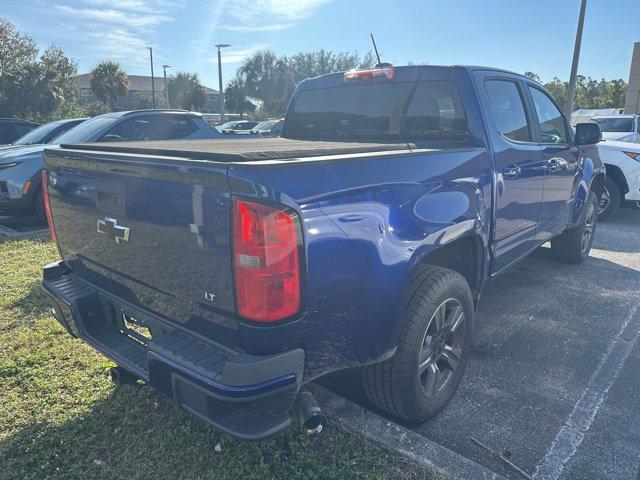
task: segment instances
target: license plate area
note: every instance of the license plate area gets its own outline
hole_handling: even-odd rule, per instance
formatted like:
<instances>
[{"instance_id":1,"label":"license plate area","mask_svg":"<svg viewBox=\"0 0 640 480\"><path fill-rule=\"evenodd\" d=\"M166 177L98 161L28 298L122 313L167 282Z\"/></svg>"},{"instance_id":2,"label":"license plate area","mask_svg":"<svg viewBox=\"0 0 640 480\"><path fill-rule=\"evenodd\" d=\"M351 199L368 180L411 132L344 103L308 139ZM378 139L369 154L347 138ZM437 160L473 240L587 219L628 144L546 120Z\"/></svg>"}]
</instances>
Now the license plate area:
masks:
<instances>
[{"instance_id":1,"label":"license plate area","mask_svg":"<svg viewBox=\"0 0 640 480\"><path fill-rule=\"evenodd\" d=\"M148 342L152 340L152 335L150 327L145 320L134 316L125 312L121 312L121 332L133 340L147 347Z\"/></svg>"}]
</instances>

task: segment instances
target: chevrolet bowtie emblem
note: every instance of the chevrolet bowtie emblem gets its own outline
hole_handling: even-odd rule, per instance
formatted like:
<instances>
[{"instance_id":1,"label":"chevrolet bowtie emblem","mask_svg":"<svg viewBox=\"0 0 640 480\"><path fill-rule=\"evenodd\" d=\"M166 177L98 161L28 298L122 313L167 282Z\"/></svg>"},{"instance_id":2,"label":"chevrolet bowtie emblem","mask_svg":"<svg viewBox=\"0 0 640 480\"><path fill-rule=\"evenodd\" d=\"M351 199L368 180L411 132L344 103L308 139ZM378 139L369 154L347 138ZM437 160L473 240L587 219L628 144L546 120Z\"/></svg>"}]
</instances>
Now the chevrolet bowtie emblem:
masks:
<instances>
[{"instance_id":1,"label":"chevrolet bowtie emblem","mask_svg":"<svg viewBox=\"0 0 640 480\"><path fill-rule=\"evenodd\" d=\"M123 241L129 241L130 229L131 228L118 225L117 219L106 217L102 220L101 218L97 222L97 230L99 233L103 233L115 238L116 243L119 244Z\"/></svg>"}]
</instances>

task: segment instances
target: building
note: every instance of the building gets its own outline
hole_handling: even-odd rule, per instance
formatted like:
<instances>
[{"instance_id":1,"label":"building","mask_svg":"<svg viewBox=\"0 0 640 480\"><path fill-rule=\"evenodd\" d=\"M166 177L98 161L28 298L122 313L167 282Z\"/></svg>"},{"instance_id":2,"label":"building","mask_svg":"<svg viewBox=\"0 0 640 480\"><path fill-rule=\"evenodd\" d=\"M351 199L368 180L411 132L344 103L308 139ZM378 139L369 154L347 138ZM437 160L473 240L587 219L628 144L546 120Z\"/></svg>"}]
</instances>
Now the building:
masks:
<instances>
[{"instance_id":1,"label":"building","mask_svg":"<svg viewBox=\"0 0 640 480\"><path fill-rule=\"evenodd\" d=\"M625 105L625 114L636 114L640 113L640 42L636 42L634 45L627 91Z\"/></svg>"},{"instance_id":2,"label":"building","mask_svg":"<svg viewBox=\"0 0 640 480\"><path fill-rule=\"evenodd\" d=\"M117 111L130 110L142 108L150 108L152 105L152 76L128 75L130 86L128 94L125 96L117 99L114 108ZM89 105L98 101L91 89L90 82L90 73L75 76L75 80L79 90L79 95L78 102L79 106L84 106ZM211 88L205 86L206 101L201 113L219 113L219 92ZM162 108L167 107L163 77L155 77L155 88L156 106Z\"/></svg>"}]
</instances>

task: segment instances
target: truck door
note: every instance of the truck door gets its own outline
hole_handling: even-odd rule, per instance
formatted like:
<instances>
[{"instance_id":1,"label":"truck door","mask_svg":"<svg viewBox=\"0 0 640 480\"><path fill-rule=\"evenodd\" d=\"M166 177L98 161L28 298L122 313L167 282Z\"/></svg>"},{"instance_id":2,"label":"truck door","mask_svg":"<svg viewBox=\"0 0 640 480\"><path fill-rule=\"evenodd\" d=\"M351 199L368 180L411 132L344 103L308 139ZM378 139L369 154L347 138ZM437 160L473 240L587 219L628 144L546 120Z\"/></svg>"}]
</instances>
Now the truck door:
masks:
<instances>
[{"instance_id":1,"label":"truck door","mask_svg":"<svg viewBox=\"0 0 640 480\"><path fill-rule=\"evenodd\" d=\"M505 74L496 76L495 72L476 72L481 101L487 120L487 126L494 154L494 180L495 210L493 232L493 252L492 274L497 273L532 250L536 245L536 234L543 191L545 170L542 149L536 142L529 111L526 107L524 88L518 77Z\"/></svg>"},{"instance_id":2,"label":"truck door","mask_svg":"<svg viewBox=\"0 0 640 480\"><path fill-rule=\"evenodd\" d=\"M575 184L579 167L579 157L577 147L573 146L572 137L569 133L569 128L562 114L548 94L535 85L528 84L527 88L535 118L534 125L544 155L545 165L545 183L539 222L538 241L544 241L561 232L569 224L574 198Z\"/></svg>"}]
</instances>

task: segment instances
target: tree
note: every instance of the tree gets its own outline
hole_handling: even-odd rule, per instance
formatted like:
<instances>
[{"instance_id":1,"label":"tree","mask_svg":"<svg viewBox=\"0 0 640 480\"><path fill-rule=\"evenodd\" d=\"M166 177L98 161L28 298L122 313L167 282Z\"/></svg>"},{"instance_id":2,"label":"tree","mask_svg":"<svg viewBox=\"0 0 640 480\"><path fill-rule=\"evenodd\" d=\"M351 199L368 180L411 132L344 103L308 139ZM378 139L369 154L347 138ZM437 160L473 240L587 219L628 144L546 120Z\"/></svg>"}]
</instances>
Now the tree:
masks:
<instances>
[{"instance_id":1,"label":"tree","mask_svg":"<svg viewBox=\"0 0 640 480\"><path fill-rule=\"evenodd\" d=\"M529 71L525 71L523 75L536 81L539 83L542 83L542 81L540 77L536 73Z\"/></svg>"},{"instance_id":2,"label":"tree","mask_svg":"<svg viewBox=\"0 0 640 480\"><path fill-rule=\"evenodd\" d=\"M92 90L95 95L103 104L108 105L110 109L113 109L115 103L118 98L127 95L130 84L127 74L123 71L118 63L109 61L105 61L95 65L90 74L90 85Z\"/></svg>"},{"instance_id":3,"label":"tree","mask_svg":"<svg viewBox=\"0 0 640 480\"><path fill-rule=\"evenodd\" d=\"M593 109L616 108L624 107L627 87L626 81L620 79L616 79L608 81L604 79L596 80L582 75L578 75L576 81L576 94L574 106L575 109ZM549 92L559 106L565 105L568 92L568 81L562 81L558 77L554 77L551 81L544 84L544 86ZM524 75L541 83L540 77L535 73L527 71Z\"/></svg>"},{"instance_id":4,"label":"tree","mask_svg":"<svg viewBox=\"0 0 640 480\"><path fill-rule=\"evenodd\" d=\"M255 112L256 108L256 105L247 99L244 83L241 77L237 77L228 83L224 92L226 109L234 113L238 113L242 116L245 112L250 113Z\"/></svg>"},{"instance_id":5,"label":"tree","mask_svg":"<svg viewBox=\"0 0 640 480\"><path fill-rule=\"evenodd\" d=\"M362 58L355 52L334 52L323 50L308 52L300 52L292 56L277 57L273 51L265 50L255 52L249 57L245 59L238 73L244 83L246 95L261 102L261 110L265 116L279 116L283 114L297 83L305 79L333 72L343 71L355 68L372 68L375 64L375 60L370 52Z\"/></svg>"},{"instance_id":6,"label":"tree","mask_svg":"<svg viewBox=\"0 0 640 480\"><path fill-rule=\"evenodd\" d=\"M63 104L64 98L62 90L56 83L55 72L48 70L39 62L31 62L22 66L21 70L10 75L4 83L4 88L7 95L4 105L12 112L40 121L45 120Z\"/></svg>"},{"instance_id":7,"label":"tree","mask_svg":"<svg viewBox=\"0 0 640 480\"><path fill-rule=\"evenodd\" d=\"M203 86L200 82L199 77L196 73L191 73L179 72L170 77L167 85L169 102L173 107L182 108L188 110L201 110L206 101L206 94Z\"/></svg>"},{"instance_id":8,"label":"tree","mask_svg":"<svg viewBox=\"0 0 640 480\"><path fill-rule=\"evenodd\" d=\"M25 64L35 61L39 49L31 37L18 31L16 27L7 19L0 19L0 79L18 70Z\"/></svg>"}]
</instances>

